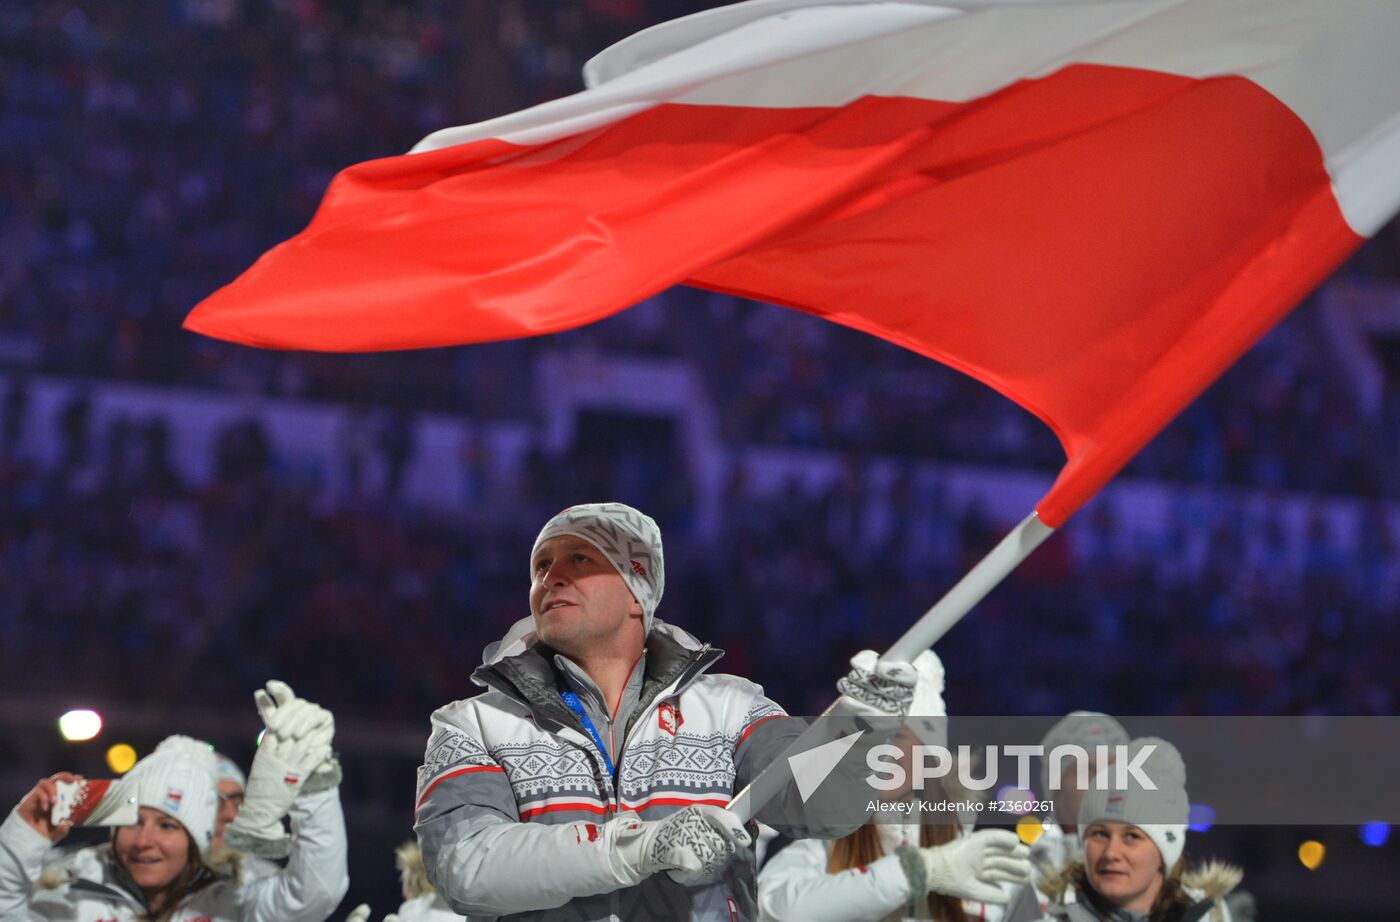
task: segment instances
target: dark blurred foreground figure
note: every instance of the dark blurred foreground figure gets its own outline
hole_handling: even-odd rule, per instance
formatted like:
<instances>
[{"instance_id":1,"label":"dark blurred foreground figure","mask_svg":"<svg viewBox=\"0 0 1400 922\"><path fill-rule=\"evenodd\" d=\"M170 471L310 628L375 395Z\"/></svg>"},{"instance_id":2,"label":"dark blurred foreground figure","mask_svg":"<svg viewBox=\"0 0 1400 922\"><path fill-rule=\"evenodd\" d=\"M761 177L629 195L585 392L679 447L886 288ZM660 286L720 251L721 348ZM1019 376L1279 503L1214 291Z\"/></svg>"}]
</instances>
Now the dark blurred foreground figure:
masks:
<instances>
[{"instance_id":1,"label":"dark blurred foreground figure","mask_svg":"<svg viewBox=\"0 0 1400 922\"><path fill-rule=\"evenodd\" d=\"M61 782L83 782L81 777L63 772L40 781L0 825L0 919L17 922L321 922L335 909L348 887L345 826L338 795L339 768L330 748L335 725L329 711L295 696L284 683L272 682L256 696L267 730L252 766L242 809L224 830L226 843L249 853L288 857L286 868L256 879L245 879L231 849L213 849L219 810L218 769L212 746L189 737L171 736L102 794L99 807L113 805L130 813L132 822L115 828L111 843L82 849L46 869L44 863L52 844L64 838L72 826L52 820ZM288 837L281 819L290 813L292 832Z\"/></svg>"},{"instance_id":2,"label":"dark blurred foreground figure","mask_svg":"<svg viewBox=\"0 0 1400 922\"><path fill-rule=\"evenodd\" d=\"M472 679L489 691L437 710L418 780L416 826L428 879L452 909L469 916L528 916L531 920L735 920L746 904L726 872L737 857L751 882L750 836L738 818L724 809L731 797L786 748L805 728L745 678L706 672L723 653L653 616L665 586L661 536L653 519L621 503L571 506L546 523L531 552L530 618L517 623L501 642L490 645ZM915 674L910 663L880 662L866 650L838 686L853 709L878 715L908 714Z\"/></svg>"},{"instance_id":3,"label":"dark blurred foreground figure","mask_svg":"<svg viewBox=\"0 0 1400 922\"><path fill-rule=\"evenodd\" d=\"M396 865L399 870L404 900L396 912L385 915L382 922L461 922L463 917L453 912L446 902L433 888L425 876L420 849L416 842L408 842L397 848L395 853ZM360 904L347 916L345 922L370 922L372 910L368 904Z\"/></svg>"}]
</instances>

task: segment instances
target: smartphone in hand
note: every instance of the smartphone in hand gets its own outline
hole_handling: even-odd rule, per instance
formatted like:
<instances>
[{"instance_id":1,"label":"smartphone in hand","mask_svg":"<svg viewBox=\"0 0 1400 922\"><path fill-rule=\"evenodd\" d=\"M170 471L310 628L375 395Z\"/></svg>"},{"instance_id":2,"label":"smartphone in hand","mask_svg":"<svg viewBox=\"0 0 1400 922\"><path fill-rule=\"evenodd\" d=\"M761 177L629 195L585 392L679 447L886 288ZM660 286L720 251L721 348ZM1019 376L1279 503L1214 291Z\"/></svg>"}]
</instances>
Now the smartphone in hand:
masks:
<instances>
[{"instance_id":1,"label":"smartphone in hand","mask_svg":"<svg viewBox=\"0 0 1400 922\"><path fill-rule=\"evenodd\" d=\"M123 826L137 823L139 809L134 790L114 779L92 779L80 781L56 781L58 796L50 816L51 822L56 825L67 823L77 826Z\"/></svg>"}]
</instances>

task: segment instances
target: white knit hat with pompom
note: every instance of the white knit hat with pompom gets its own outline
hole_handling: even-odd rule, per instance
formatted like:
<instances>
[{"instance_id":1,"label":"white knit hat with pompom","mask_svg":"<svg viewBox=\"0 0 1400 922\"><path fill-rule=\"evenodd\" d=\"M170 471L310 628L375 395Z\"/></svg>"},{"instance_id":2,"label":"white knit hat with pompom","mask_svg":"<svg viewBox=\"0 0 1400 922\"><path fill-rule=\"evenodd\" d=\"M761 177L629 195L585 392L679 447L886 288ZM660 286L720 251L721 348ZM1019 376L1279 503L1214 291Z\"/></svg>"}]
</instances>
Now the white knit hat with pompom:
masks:
<instances>
[{"instance_id":1,"label":"white knit hat with pompom","mask_svg":"<svg viewBox=\"0 0 1400 922\"><path fill-rule=\"evenodd\" d=\"M193 838L202 853L207 853L213 839L218 808L216 758L212 745L187 736L173 735L162 741L154 751L139 761L121 780L121 786L134 791L138 806L157 809L180 822Z\"/></svg>"}]
</instances>

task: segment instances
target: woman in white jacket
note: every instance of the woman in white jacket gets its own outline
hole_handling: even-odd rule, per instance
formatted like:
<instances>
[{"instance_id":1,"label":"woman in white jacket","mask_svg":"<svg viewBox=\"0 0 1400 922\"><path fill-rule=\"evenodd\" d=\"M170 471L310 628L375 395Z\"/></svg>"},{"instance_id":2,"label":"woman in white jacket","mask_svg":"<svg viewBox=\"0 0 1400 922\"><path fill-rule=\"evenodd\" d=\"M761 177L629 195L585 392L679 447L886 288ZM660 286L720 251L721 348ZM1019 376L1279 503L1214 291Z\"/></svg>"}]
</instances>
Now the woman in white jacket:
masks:
<instances>
[{"instance_id":1,"label":"woman in white jacket","mask_svg":"<svg viewBox=\"0 0 1400 922\"><path fill-rule=\"evenodd\" d=\"M766 922L895 922L899 920L935 920L952 922L998 919L1012 889L1028 879L1031 868L1025 847L1011 831L986 830L965 834L959 823L919 823L916 816L911 823L868 823L850 835L832 842L799 839L769 858L758 877L758 902ZM928 650L913 661L918 674L911 717L946 717L942 693L944 682L942 663ZM946 727L941 720L927 724L946 743Z\"/></svg>"},{"instance_id":2,"label":"woman in white jacket","mask_svg":"<svg viewBox=\"0 0 1400 922\"><path fill-rule=\"evenodd\" d=\"M907 920L938 920L942 922L973 920L998 921L1010 892L999 885L1013 884L1027 875L1026 861L1015 835L1003 830L983 830L963 836L949 824L900 825L871 824L835 843L801 839L781 850L764 866L759 879L759 903L766 922L903 922Z\"/></svg>"},{"instance_id":3,"label":"woman in white jacket","mask_svg":"<svg viewBox=\"0 0 1400 922\"><path fill-rule=\"evenodd\" d=\"M43 872L45 854L71 827L53 819L61 782L82 782L81 777L63 772L40 781L0 825L0 922L319 922L330 915L348 888L344 823L338 800L339 769L329 751L334 722L328 711L294 696L284 684L275 682L255 695L268 730L251 769L245 805L225 837L244 850L272 855L290 846L288 867L273 876L244 883L232 868L212 869L206 861L214 836L218 800L213 752L208 745L187 737L171 737L103 793L96 785L85 790L100 800L89 815L122 814L110 844L82 850L63 862L60 871ZM293 836L287 837L280 820L291 810ZM79 813L95 805L78 803Z\"/></svg>"}]
</instances>

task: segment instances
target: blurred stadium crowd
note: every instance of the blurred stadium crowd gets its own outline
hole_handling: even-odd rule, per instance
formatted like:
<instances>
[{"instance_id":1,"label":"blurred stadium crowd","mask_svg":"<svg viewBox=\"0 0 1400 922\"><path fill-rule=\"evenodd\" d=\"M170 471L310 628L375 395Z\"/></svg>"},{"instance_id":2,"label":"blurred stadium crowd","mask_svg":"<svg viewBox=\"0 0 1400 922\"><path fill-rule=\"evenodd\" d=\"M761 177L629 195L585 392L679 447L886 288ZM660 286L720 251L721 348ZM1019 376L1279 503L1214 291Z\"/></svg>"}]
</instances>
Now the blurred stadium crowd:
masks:
<instances>
[{"instance_id":1,"label":"blurred stadium crowd","mask_svg":"<svg viewBox=\"0 0 1400 922\"><path fill-rule=\"evenodd\" d=\"M606 322L549 339L361 357L263 352L202 339L179 329L187 310L306 222L336 169L404 150L430 130L498 115L576 90L583 60L607 44L650 24L710 5L696 0L191 0L102 4L9 0L0 7L0 591L0 697L82 691L133 705L180 702L243 707L248 690L276 675L345 716L425 728L430 709L474 691L467 678L483 647L526 611L526 551L544 518L569 503L618 498L651 512L666 532L670 581L660 615L728 650L724 670L753 677L794 714L819 711L850 650L888 643L1015 523L1000 507L960 500L932 470L973 468L992 481L1050 480L1064 458L1048 428L986 387L875 339L782 309L679 288ZM1149 516L1113 489L1082 512L941 644L954 712L1009 715L1097 708L1120 714L1394 714L1400 701L1392 658L1400 632L1400 325L1371 341L1382 376L1374 401L1358 400L1352 367L1327 346L1318 297L1266 338L1143 452L1123 475L1166 498ZM700 483L674 430L638 438L621 422L579 417L577 438L561 446L544 437L549 393L535 375L540 362L562 353L605 364L634 356L688 370L701 384L724 469L718 484ZM190 477L171 456L179 403L200 392L245 395L273 407L313 400L351 406L368 424L339 449L372 460L385 473L333 489L298 468L261 417L226 424L207 445L209 477ZM519 426L533 439L512 491L474 481L462 507L423 502L433 484L410 486L427 414ZM1326 285L1342 307L1354 296L1400 319L1400 227L1392 223ZM122 382L160 388L172 412L95 419L92 398ZM762 459L772 453L840 469L825 481L761 484ZM40 382L64 381L73 395L56 409L31 399ZM718 491L719 521L703 528L703 491Z\"/></svg>"},{"instance_id":2,"label":"blurred stadium crowd","mask_svg":"<svg viewBox=\"0 0 1400 922\"><path fill-rule=\"evenodd\" d=\"M821 706L809 691L842 668L826 654L879 641L930 603L1009 524L903 484L871 491L862 470L876 456L1053 472L1063 456L1043 425L988 389L887 344L789 312L694 292L673 292L612 321L556 339L368 357L267 353L199 339L178 328L187 308L306 221L332 172L354 161L403 150L427 130L505 112L576 89L582 59L611 40L699 5L636 0L417 4L299 0L179 0L158 4L14 3L0 11L0 360L14 375L4 401L0 476L0 668L11 685L34 655L60 647L93 685L156 699L202 684L214 699L315 657L332 663L316 693L380 715L416 715L461 693L478 650L522 611L525 575L517 560L543 514L572 501L617 495L655 512L678 551L665 615L730 649L729 668L756 676L795 710ZM1397 540L1389 516L1400 427L1393 376L1378 416L1361 413L1314 335L1307 306L1205 395L1131 466L1127 476L1225 490L1203 509L1184 502L1148 545L1122 541L1114 512L1096 506L948 641L954 694L964 711L1054 711L1094 704L1126 712L1393 712L1397 689L1378 659L1396 646ZM719 539L697 537L681 458L539 451L519 514L492 515L490 526L363 495L326 508L278 463L278 448L255 421L232 427L218 438L213 482L187 483L168 460L168 422L136 419L93 432L80 399L63 409L63 451L47 464L26 453L26 374L130 382L387 406L395 423L370 439L405 468L418 412L533 422L546 399L525 370L548 348L665 359L698 369L718 415L720 440L733 459L759 446L842 454L848 475L820 492L746 496L741 463L733 464ZM1232 507L1231 490L1366 498L1376 503L1354 535L1338 535L1320 513L1290 555L1279 522ZM1330 284L1400 290L1400 233L1390 226ZM1191 534L1208 545L1190 566L1179 559ZM134 662L151 681L128 689L121 675ZM804 657L771 656L800 643Z\"/></svg>"}]
</instances>

